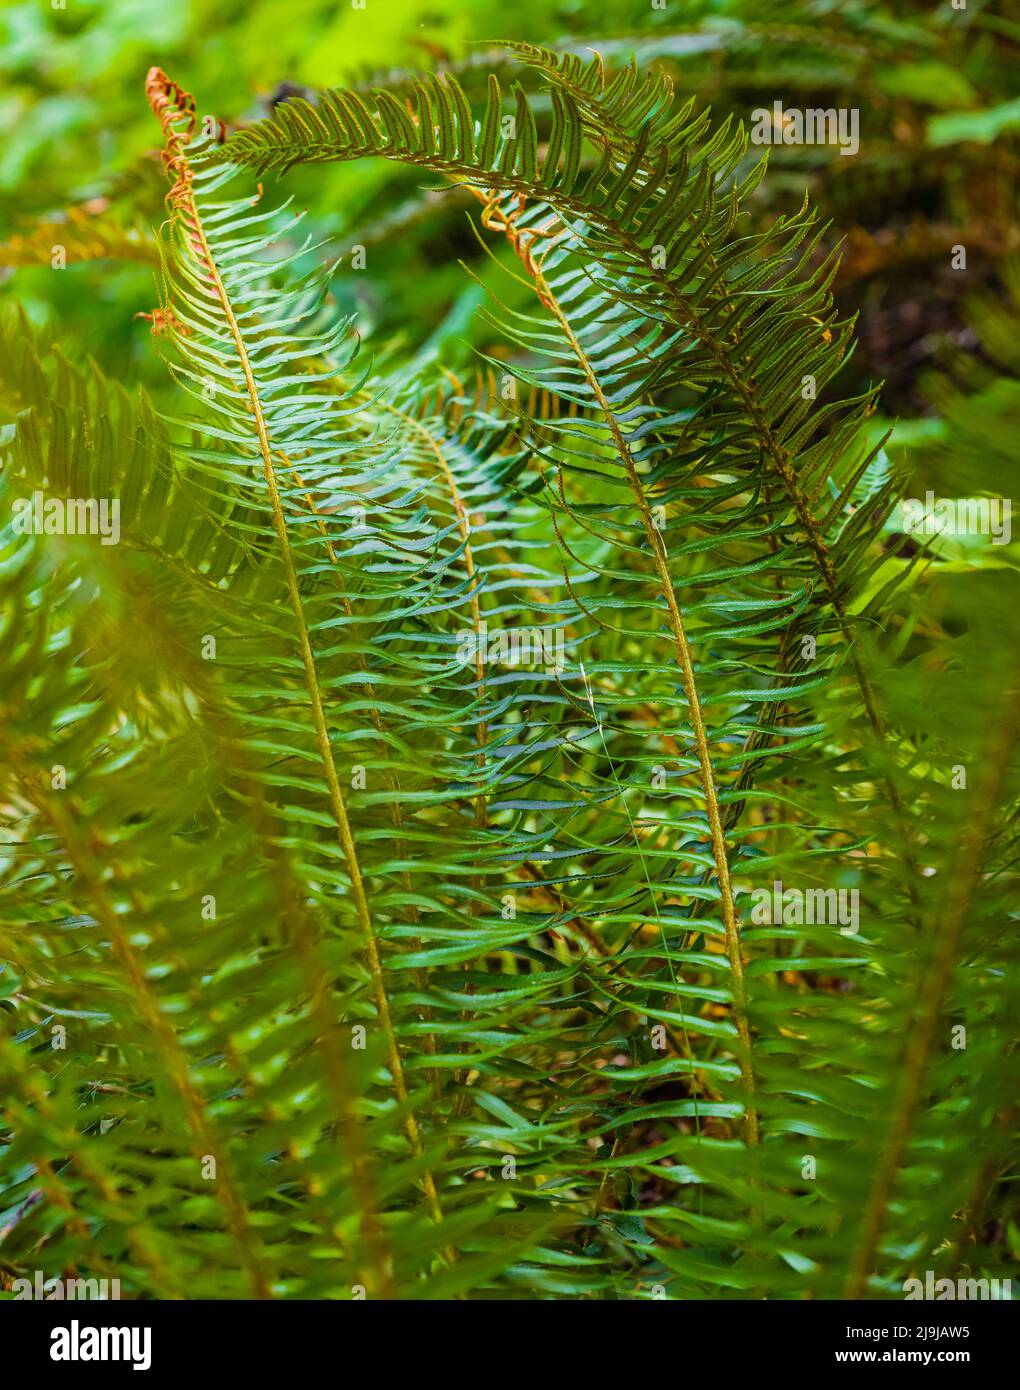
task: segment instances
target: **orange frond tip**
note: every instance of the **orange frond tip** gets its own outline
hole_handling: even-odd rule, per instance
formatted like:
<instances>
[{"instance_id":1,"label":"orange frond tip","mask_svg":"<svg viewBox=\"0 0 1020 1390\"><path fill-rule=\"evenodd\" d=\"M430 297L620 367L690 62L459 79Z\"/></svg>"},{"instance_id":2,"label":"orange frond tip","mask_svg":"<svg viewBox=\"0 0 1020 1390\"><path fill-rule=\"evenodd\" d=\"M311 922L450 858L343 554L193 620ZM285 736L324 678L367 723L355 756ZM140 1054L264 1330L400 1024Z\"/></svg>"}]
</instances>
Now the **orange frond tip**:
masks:
<instances>
[{"instance_id":1,"label":"orange frond tip","mask_svg":"<svg viewBox=\"0 0 1020 1390\"><path fill-rule=\"evenodd\" d=\"M172 308L162 308L158 307L151 312L137 312L134 317L149 322L151 326L151 331L154 336L159 336L169 332L172 328L184 335L189 334L191 330L178 319Z\"/></svg>"}]
</instances>

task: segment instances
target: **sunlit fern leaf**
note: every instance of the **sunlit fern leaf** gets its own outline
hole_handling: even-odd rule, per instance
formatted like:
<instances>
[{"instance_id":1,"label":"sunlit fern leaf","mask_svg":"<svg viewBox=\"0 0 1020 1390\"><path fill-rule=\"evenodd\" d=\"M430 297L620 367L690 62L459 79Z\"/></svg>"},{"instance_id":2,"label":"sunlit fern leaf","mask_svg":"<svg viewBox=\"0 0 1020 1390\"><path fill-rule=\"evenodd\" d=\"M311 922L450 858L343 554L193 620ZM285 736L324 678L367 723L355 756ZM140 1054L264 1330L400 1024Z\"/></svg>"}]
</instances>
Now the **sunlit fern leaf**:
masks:
<instances>
[{"instance_id":1,"label":"sunlit fern leaf","mask_svg":"<svg viewBox=\"0 0 1020 1390\"><path fill-rule=\"evenodd\" d=\"M86 570L79 545L34 536L2 572L14 618L4 629L14 721L7 878L27 904L3 947L20 1026L0 1052L13 1094L2 1216L17 1262L123 1263L139 1291L173 1292L202 1277L253 1293L497 1297L898 1297L915 1270L1002 1266L977 1238L1016 1124L1006 1100L1017 966L1006 919L1015 853L1017 679L974 685L1017 621L1011 589L989 597L988 574L905 557L883 546L901 483L869 418L875 393L842 402L832 394L853 339L829 299L835 264L806 205L764 230L745 215L763 173L741 130L675 106L665 80L528 50L551 84L549 119L515 87L509 107L496 80L478 112L452 78L422 78L413 94L334 93L291 104L220 151L200 140L191 99L156 70L148 89L166 138L172 212L158 340L168 343L181 403L163 423L38 350L25 361L13 331L2 393L7 486L116 487L125 420L137 498L121 547ZM490 302L481 391L441 372L442 351L368 364L319 275L299 279L300 219L255 200L230 160L261 170L364 156L387 156L462 184L481 205L478 233L530 298ZM41 1088L25 1063L55 1002L114 1032L103 1122L83 1135L53 1059ZM117 849L106 879L44 780L58 749L89 823ZM761 913L778 880L801 893L855 893L854 922ZM526 659L479 647L481 633L549 638ZM195 1144L225 1155L212 1206L195 1175ZM139 982L122 920L136 924L153 966ZM181 858L169 901L156 844L170 840ZM61 985L49 977L68 931L81 941ZM85 1044L70 1075L92 1086L96 1048ZM67 1214L77 1203L112 1218L91 1228ZM212 925L194 911L209 890L218 898ZM123 627L143 614L134 654ZM47 623L24 621L48 595ZM173 1226L183 1191L190 1225Z\"/></svg>"},{"instance_id":2,"label":"sunlit fern leaf","mask_svg":"<svg viewBox=\"0 0 1020 1390\"><path fill-rule=\"evenodd\" d=\"M628 950L629 969L613 974L619 1003L678 1028L676 1070L700 1074L699 1091L671 1113L692 1117L696 1138L673 1144L709 1207L655 1213L708 1241L702 1254L659 1251L681 1288L796 1289L806 1278L830 1293L842 1287L849 1247L821 1238L867 1168L844 1156L851 1071L828 1060L833 1019L850 1028L865 996L848 1007L819 991L802 1012L799 1049L817 1049L809 1087L780 1062L789 1000L770 992L783 955L783 924L748 931L750 1019L760 1036L740 1104L729 1112L700 1087L734 1092L725 1067L712 1079L703 1039L717 1031L702 1009L654 1007L657 995L740 1004L724 984L693 983L691 943L716 938L722 924L691 902L725 903L724 859L710 851L710 825L671 818L662 848L646 827L649 771L626 746L636 735L627 706L663 708L662 691L622 692L620 656L639 631L627 626L693 582L707 587L705 611L685 600L701 702L714 712L703 789L753 819L721 818L735 845L725 852L746 884L791 869L817 882L809 863L862 853L868 834L854 834L855 800L832 805L830 763L851 791L863 757L881 768L892 800L885 824L885 843L902 842L905 810L917 793L897 769L877 697L850 614L877 577L876 541L895 501L897 480L875 477L877 446L860 450L861 429L873 399L814 404L845 358L851 326L835 320L827 293L836 262L813 256L820 229L806 209L756 236L739 236L739 214L764 168L743 171L744 137L666 108L669 87L660 79L604 78L601 65L529 53L552 76L555 112L544 162L537 160L532 123L519 93L513 123L505 123L498 86L474 123L455 83L434 81L419 93L414 120L380 94L375 103L327 93L313 111L298 105L235 140L231 153L260 171L369 153L419 164L483 192L486 227L506 235L536 289L537 317L497 315L523 354L513 372L581 407L579 421L539 451L557 475L577 478L575 501L561 482L551 504L580 611L600 627L583 642L593 680L614 692L604 714L591 691L572 700L609 790L591 805L591 835L578 835L580 800L546 851L570 867L571 906L606 931L614 910L580 885L618 881L616 911L642 909L660 944L650 952ZM753 1166L737 1147L706 1151L712 1125L747 1106L752 1073L759 1072L754 1103L767 1135L812 1133L837 1175L824 1203L789 1192L796 1162L773 1147ZM793 969L858 975L873 953L899 952L894 939L841 942L830 928L805 933ZM775 793L777 770L786 792L771 854L762 853L754 781ZM727 562L679 581L683 528L705 537L689 554L732 553ZM866 900L895 866L846 859L844 873ZM836 678L849 666L872 727L864 741ZM633 543L652 505L676 517L677 534ZM896 908L914 919L922 906L911 857L906 859ZM695 773L697 738L672 715L667 731L684 751L680 776ZM621 467L628 484L611 508L590 502ZM623 1074L623 1095L646 1087L659 1064ZM895 1062L889 1055L870 1084L888 1102ZM782 1244L792 1212L814 1235ZM749 1038L729 1034L727 1050L747 1064ZM750 1222L718 1220L731 1203L758 1214ZM639 1111L625 1108L608 1130L637 1124ZM671 579L652 581L660 543ZM871 1212L882 1207L881 1162L875 1173ZM750 1256L746 1273L733 1264L727 1245ZM685 489L672 466L678 455L690 468ZM670 939L681 947L664 972L661 962ZM632 520L619 508L630 490L638 509ZM547 839L563 815L549 803ZM690 868L678 877L677 836ZM866 1262L878 1254L865 1229ZM819 651L804 659L806 637ZM640 585L628 602L625 581Z\"/></svg>"}]
</instances>

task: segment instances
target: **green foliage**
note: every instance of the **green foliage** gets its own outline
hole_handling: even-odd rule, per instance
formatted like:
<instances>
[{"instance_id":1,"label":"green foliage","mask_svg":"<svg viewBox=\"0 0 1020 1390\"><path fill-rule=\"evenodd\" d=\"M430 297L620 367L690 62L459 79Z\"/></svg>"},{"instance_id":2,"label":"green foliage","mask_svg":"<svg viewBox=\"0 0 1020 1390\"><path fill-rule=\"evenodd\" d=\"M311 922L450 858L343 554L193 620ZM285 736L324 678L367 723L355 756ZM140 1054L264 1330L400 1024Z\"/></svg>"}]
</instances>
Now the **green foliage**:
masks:
<instances>
[{"instance_id":1,"label":"green foliage","mask_svg":"<svg viewBox=\"0 0 1020 1390\"><path fill-rule=\"evenodd\" d=\"M1017 401L1016 310L977 296L969 313L988 355L950 360L925 386L945 422L908 454L876 419L877 385L845 384L855 325L832 298L840 263L812 206L763 217L764 168L739 120L713 120L663 74L512 43L515 78L427 75L292 99L224 143L158 68L147 79L170 183L154 331L170 380L153 400L69 359L50 333L12 315L0 334L3 883L8 906L0 927L0 1266L8 1282L30 1271L116 1276L131 1297L901 1298L906 1277L1010 1274L1002 1229L1013 1138L1017 745L1020 729L1015 547L902 536L900 499L950 475L987 500L999 493ZM317 226L254 179L373 159L423 173L477 206L475 281L447 322L369 359ZM17 503L34 495L119 500L121 538L23 533ZM777 884L855 907L853 917L761 911ZM468 320L482 351L468 371L452 344Z\"/></svg>"}]
</instances>

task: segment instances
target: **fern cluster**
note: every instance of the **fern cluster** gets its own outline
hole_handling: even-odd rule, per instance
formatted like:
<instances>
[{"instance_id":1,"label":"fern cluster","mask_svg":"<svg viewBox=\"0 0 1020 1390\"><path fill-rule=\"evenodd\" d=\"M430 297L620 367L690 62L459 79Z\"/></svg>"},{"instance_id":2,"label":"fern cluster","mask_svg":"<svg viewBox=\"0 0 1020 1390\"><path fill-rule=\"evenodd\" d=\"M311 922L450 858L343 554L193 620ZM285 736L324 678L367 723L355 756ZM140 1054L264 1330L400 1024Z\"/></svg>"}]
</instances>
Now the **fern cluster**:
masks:
<instances>
[{"instance_id":1,"label":"fern cluster","mask_svg":"<svg viewBox=\"0 0 1020 1390\"><path fill-rule=\"evenodd\" d=\"M170 186L155 337L173 379L175 408L158 413L14 318L0 337L4 518L29 494L119 500L120 544L4 529L2 795L0 1269L115 1273L130 1296L377 1298L900 1297L907 1277L1004 1273L1002 1246L984 1236L1014 1139L1012 1027L1020 969L1009 909L1016 876L1017 582L1008 547L994 568L900 540L896 511L906 483L871 420L878 392L838 393L855 328L832 305L836 258L809 203L763 227L750 214L765 169L742 129L676 101L668 79L515 44L513 55L540 75L549 112L493 74L478 109L453 75L290 102L225 143L159 68L147 80ZM272 201L253 176L370 157L408 164L477 205L477 235L530 295L525 311L492 295L484 312L505 348L465 381L428 355L371 362L331 292L344 267L310 271L294 205ZM1015 409L1016 366L1007 331L986 389ZM1001 448L1000 416L961 411L971 452ZM802 901L854 903L852 916L798 911ZM975 463L976 492L1003 487Z\"/></svg>"}]
</instances>

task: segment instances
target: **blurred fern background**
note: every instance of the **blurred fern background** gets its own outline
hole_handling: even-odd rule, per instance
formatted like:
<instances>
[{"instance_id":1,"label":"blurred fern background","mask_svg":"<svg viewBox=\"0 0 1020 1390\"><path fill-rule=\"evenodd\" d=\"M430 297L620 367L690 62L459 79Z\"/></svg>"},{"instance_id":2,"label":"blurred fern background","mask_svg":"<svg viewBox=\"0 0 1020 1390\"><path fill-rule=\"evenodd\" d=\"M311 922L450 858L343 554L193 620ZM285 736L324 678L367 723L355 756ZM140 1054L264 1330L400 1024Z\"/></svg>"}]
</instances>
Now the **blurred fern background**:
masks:
<instances>
[{"instance_id":1,"label":"blurred fern background","mask_svg":"<svg viewBox=\"0 0 1020 1390\"><path fill-rule=\"evenodd\" d=\"M1008 507L1020 410L1016 5L746 0L478 3L70 0L0 9L0 648L0 1289L11 1299L24 1278L116 1277L131 1298L902 1298L909 1278L1009 1279L1020 1251L1016 1189L1018 550L1010 534L920 534L905 523L904 500L933 496ZM753 112L775 103L860 111L860 149L748 142ZM118 499L118 542L18 526L19 503L34 497ZM759 909L785 888L855 903L853 922Z\"/></svg>"}]
</instances>

